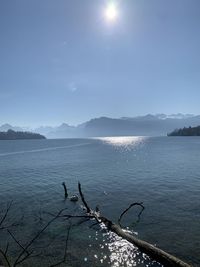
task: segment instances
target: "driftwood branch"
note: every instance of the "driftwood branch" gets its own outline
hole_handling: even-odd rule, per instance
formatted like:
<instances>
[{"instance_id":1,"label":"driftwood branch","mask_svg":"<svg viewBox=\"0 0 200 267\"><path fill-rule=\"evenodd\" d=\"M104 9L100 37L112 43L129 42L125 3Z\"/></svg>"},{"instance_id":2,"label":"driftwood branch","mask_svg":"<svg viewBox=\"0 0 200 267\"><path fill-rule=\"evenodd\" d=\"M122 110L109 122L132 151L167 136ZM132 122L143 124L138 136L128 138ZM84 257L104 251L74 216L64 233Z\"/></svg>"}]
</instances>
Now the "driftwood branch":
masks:
<instances>
[{"instance_id":1,"label":"driftwood branch","mask_svg":"<svg viewBox=\"0 0 200 267\"><path fill-rule=\"evenodd\" d=\"M80 183L79 182L78 186L81 199L86 209L88 214L94 216L97 221L97 222L102 223L106 226L108 230L113 232L134 245L139 248L139 250L147 255L152 259L161 263L162 264L167 267L190 267L192 266L186 263L174 256L164 251L145 241L139 239L127 232L123 230L120 226L120 225L114 223L110 220L105 217L101 216L99 211L98 213L91 210L88 205L82 192ZM134 203L129 206L129 208L124 211L120 216L119 221L127 211L132 207L136 205L136 203L135 203ZM142 204L143 203L137 203L138 205L142 207L142 211L144 208Z\"/></svg>"},{"instance_id":2,"label":"driftwood branch","mask_svg":"<svg viewBox=\"0 0 200 267\"><path fill-rule=\"evenodd\" d=\"M139 239L128 233L122 229L119 225L112 223L111 225L109 220L109 230L110 230L115 233L119 236L125 239L140 249L140 251L146 254L154 260L158 261L159 262L165 266L176 267L190 267L192 266L186 263L174 256L164 251L145 241ZM105 221L104 222L106 226L107 224L106 219L105 217Z\"/></svg>"}]
</instances>

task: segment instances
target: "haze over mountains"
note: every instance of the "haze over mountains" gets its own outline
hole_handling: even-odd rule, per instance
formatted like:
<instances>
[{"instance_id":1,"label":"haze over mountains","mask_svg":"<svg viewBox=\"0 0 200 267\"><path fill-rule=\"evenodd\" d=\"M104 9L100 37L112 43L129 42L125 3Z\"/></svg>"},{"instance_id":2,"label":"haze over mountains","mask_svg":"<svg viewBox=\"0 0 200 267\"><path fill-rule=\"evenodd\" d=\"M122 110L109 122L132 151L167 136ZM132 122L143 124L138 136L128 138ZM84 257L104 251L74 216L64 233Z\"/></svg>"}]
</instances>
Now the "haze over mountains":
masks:
<instances>
[{"instance_id":1,"label":"haze over mountains","mask_svg":"<svg viewBox=\"0 0 200 267\"><path fill-rule=\"evenodd\" d=\"M162 135L166 136L167 134L175 129L180 128L192 126L196 126L200 125L200 115L184 114L174 114L170 115L162 114L153 115L149 114L144 116L130 117L123 117L116 119L105 117L95 118L81 124L77 126L71 126L66 123L60 124L62 125L56 127L46 126L42 126L38 128L33 129L29 128L24 128L17 126L13 126L9 124L4 124L0 127L0 131L6 131L9 129L16 131L20 131L27 130L39 133L46 136L48 138L69 138L84 137L107 136L128 136L132 135L147 136L158 136Z\"/></svg>"}]
</instances>

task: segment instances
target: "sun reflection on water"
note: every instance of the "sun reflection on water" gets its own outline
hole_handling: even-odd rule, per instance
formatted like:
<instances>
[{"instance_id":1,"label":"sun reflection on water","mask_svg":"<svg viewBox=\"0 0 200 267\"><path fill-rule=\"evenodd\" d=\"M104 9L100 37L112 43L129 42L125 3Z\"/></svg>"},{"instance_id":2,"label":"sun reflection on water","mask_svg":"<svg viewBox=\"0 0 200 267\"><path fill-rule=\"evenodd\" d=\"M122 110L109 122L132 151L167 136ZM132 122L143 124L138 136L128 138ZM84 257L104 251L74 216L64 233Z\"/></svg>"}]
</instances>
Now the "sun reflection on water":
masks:
<instances>
[{"instance_id":1,"label":"sun reflection on water","mask_svg":"<svg viewBox=\"0 0 200 267\"><path fill-rule=\"evenodd\" d=\"M144 140L148 137L136 136L119 136L115 137L100 137L95 139L100 140L105 144L107 144L117 148L121 148L129 150L144 142Z\"/></svg>"},{"instance_id":2,"label":"sun reflection on water","mask_svg":"<svg viewBox=\"0 0 200 267\"><path fill-rule=\"evenodd\" d=\"M108 235L109 240L108 244L108 248L110 252L110 255L109 255L111 266L115 267L126 266L126 267L135 266L137 265L136 257L139 252L138 251L134 246L127 241L119 237L115 234L113 233L109 233L109 237Z\"/></svg>"},{"instance_id":3,"label":"sun reflection on water","mask_svg":"<svg viewBox=\"0 0 200 267\"><path fill-rule=\"evenodd\" d=\"M101 224L101 226L103 233L103 242L100 246L101 249L107 248L109 252L106 256L103 252L99 259L102 264L106 261L109 266L114 267L131 267L135 266L142 267L162 267L162 265L157 262L153 261L145 254L140 252L139 249L129 242L112 232L106 230L105 226ZM137 235L137 232L130 231L130 230L125 229L123 230L134 235ZM98 258L97 255L94 255L95 258ZM97 232L96 235L98 235Z\"/></svg>"}]
</instances>

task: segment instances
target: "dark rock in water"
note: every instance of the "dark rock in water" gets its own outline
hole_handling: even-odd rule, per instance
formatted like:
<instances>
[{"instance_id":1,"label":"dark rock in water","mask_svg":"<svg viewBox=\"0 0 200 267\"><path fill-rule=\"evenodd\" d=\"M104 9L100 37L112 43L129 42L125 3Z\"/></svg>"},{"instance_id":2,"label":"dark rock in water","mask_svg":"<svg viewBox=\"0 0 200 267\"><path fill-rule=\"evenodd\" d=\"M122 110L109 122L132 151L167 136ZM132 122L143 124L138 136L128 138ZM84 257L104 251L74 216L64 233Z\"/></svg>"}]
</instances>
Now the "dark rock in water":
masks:
<instances>
[{"instance_id":1,"label":"dark rock in water","mask_svg":"<svg viewBox=\"0 0 200 267\"><path fill-rule=\"evenodd\" d=\"M75 202L79 201L78 200L78 196L76 195L74 195L70 197L70 201Z\"/></svg>"}]
</instances>

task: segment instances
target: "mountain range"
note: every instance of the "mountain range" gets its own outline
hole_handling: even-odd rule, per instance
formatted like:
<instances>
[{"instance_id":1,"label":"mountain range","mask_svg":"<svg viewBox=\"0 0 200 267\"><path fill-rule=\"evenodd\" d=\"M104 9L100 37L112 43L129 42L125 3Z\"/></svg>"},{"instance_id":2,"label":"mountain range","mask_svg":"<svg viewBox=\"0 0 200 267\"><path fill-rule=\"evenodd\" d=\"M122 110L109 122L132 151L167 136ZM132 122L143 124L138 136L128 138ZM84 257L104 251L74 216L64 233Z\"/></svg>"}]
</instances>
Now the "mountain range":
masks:
<instances>
[{"instance_id":1,"label":"mountain range","mask_svg":"<svg viewBox=\"0 0 200 267\"><path fill-rule=\"evenodd\" d=\"M4 124L0 126L0 131L6 131L10 129L16 131L20 131L27 130L45 135L48 138L73 138L105 136L128 136L132 135L147 136L166 136L168 132L172 132L175 129L192 126L192 127L200 125L200 115L184 114L178 113L180 114L165 115L167 114L158 114L154 115L150 114L144 116L130 117L113 118L105 117L95 118L83 123L76 126L71 126L66 123L60 124L62 125L56 127L48 126L42 126L38 128L33 129L29 129L8 124Z\"/></svg>"}]
</instances>

